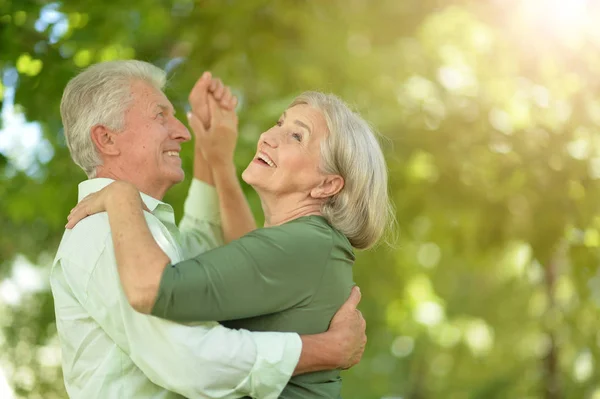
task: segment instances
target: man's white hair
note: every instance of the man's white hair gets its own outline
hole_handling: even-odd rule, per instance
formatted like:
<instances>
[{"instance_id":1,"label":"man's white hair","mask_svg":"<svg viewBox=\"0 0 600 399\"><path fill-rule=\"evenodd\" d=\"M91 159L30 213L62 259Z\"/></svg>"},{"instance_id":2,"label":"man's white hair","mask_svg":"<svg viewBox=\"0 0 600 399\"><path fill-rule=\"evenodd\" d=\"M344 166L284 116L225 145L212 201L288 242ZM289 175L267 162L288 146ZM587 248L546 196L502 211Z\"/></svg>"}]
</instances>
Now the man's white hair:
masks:
<instances>
[{"instance_id":1,"label":"man's white hair","mask_svg":"<svg viewBox=\"0 0 600 399\"><path fill-rule=\"evenodd\" d=\"M69 81L63 93L60 109L67 144L74 162L83 169L89 178L94 178L96 174L96 168L103 163L91 138L91 129L97 125L102 125L111 130L119 132L125 128L125 112L131 104L131 83L136 80L143 80L161 91L166 83L166 75L164 71L153 65L145 62L134 60L120 60L100 63L91 66Z\"/></svg>"},{"instance_id":2,"label":"man's white hair","mask_svg":"<svg viewBox=\"0 0 600 399\"><path fill-rule=\"evenodd\" d=\"M340 99L334 95L315 92L304 92L293 101L289 108L299 104L306 104L321 111L326 121L329 133L321 146L321 169L323 173L341 175L344 180L344 186L341 191L327 200L323 205L321 211L330 224L344 234L355 248L364 249L371 247L381 238L386 229L393 224L394 214L388 193L388 174L384 156L374 132L366 121L353 111Z\"/></svg>"}]
</instances>

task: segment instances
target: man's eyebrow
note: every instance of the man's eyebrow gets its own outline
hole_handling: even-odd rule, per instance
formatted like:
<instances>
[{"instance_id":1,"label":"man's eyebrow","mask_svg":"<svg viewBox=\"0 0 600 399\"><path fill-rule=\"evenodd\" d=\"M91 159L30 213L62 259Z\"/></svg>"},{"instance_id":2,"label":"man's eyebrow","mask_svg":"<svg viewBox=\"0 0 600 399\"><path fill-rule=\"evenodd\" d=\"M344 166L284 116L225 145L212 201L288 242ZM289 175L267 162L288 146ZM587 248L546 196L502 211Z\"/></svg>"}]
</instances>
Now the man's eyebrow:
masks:
<instances>
[{"instance_id":1,"label":"man's eyebrow","mask_svg":"<svg viewBox=\"0 0 600 399\"><path fill-rule=\"evenodd\" d=\"M161 109L163 111L171 112L174 116L176 114L176 110L171 106L163 104L157 104L157 107Z\"/></svg>"}]
</instances>

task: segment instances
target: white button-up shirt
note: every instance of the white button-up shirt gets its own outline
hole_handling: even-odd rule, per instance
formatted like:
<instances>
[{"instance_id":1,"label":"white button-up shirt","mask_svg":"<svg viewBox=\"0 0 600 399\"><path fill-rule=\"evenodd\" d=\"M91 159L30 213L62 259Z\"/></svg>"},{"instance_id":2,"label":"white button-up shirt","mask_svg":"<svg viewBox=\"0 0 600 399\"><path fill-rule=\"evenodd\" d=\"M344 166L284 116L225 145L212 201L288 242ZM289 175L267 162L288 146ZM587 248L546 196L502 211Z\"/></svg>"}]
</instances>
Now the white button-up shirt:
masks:
<instances>
[{"instance_id":1,"label":"white button-up shirt","mask_svg":"<svg viewBox=\"0 0 600 399\"><path fill-rule=\"evenodd\" d=\"M74 229L65 231L53 265L50 280L55 303L57 327L62 350L64 381L70 398L94 399L177 398L181 395L191 398L235 398L247 395L256 398L277 398L293 372L301 353L301 341L296 333L266 333L227 329L214 322L183 325L136 312L129 304L120 285L107 213L100 213L83 219ZM184 217L178 230L175 224L173 210L169 205L143 194L142 198L150 213L144 212L151 231L157 242L174 263L222 244L217 198L215 188L194 179L184 206ZM98 179L83 181L79 186L79 200L111 183L110 179Z\"/></svg>"}]
</instances>

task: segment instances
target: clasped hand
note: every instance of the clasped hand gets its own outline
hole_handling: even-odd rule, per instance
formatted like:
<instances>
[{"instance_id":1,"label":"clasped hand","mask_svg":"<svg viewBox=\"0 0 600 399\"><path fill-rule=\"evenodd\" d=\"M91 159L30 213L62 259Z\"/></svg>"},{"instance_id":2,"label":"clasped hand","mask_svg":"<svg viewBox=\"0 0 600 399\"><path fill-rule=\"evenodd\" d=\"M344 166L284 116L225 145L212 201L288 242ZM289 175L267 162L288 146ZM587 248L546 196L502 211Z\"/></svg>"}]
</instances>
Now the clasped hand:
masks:
<instances>
[{"instance_id":1,"label":"clasped hand","mask_svg":"<svg viewBox=\"0 0 600 399\"><path fill-rule=\"evenodd\" d=\"M187 115L189 123L193 131L196 141L195 147L202 155L207 162L212 165L226 163L232 163L237 139L238 127L238 120L235 110L238 100L232 93L229 87L225 86L219 78L213 78L210 72L205 72L196 83L189 96L189 102L192 109Z\"/></svg>"}]
</instances>

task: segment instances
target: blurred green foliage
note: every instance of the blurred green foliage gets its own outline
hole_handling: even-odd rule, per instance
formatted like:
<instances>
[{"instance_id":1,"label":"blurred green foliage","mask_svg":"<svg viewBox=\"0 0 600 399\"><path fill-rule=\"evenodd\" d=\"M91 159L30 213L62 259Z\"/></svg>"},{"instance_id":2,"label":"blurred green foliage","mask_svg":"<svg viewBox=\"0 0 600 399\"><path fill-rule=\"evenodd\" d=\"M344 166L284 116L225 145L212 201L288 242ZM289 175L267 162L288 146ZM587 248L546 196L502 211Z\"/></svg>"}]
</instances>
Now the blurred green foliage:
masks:
<instances>
[{"instance_id":1,"label":"blurred green foliage","mask_svg":"<svg viewBox=\"0 0 600 399\"><path fill-rule=\"evenodd\" d=\"M0 104L14 103L14 112L39 124L43 134L33 149L5 142L0 160L0 277L0 295L25 257L46 274L59 241L68 212L76 201L77 183L86 177L71 161L61 131L59 104L63 86L82 68L94 62L119 58L146 60L170 71L169 96L182 115L189 90L202 71L210 70L234 87L241 100L237 164L241 170L250 159L259 133L272 124L293 96L306 89L334 92L353 104L382 134L389 166L391 192L397 209L398 237L394 244L359 254L355 274L363 294L361 308L368 321L369 343L361 364L344 373L344 398L600 398L600 317L600 79L600 39L598 2L579 0L484 1L454 0L239 1L147 0L84 2L69 0L53 3L27 0L0 0ZM43 289L13 304L0 302L0 363L18 397L41 398L65 397L55 349L57 344L51 295ZM165 198L180 212L188 183L176 186ZM245 187L257 217L261 211L255 193ZM192 151L189 144L183 154L190 171ZM25 165L16 161L27 149L32 155Z\"/></svg>"}]
</instances>

